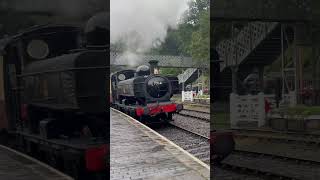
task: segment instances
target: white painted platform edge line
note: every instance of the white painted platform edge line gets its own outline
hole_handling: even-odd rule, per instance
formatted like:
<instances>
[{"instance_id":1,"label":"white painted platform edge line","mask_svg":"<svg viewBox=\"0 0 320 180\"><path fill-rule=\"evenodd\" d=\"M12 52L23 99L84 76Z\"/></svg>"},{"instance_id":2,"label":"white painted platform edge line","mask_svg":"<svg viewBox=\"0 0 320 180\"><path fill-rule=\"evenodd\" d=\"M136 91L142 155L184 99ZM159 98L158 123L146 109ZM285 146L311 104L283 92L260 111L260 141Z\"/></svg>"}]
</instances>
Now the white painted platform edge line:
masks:
<instances>
[{"instance_id":1,"label":"white painted platform edge line","mask_svg":"<svg viewBox=\"0 0 320 180\"><path fill-rule=\"evenodd\" d=\"M40 165L43 166L51 171L53 171L55 173L60 175L69 180L74 180L73 178L67 175L52 167L42 162L40 162L40 161L33 158L22 153L8 147L1 145L0 144L0 148L2 148L12 152L19 155Z\"/></svg>"},{"instance_id":2,"label":"white painted platform edge line","mask_svg":"<svg viewBox=\"0 0 320 180\"><path fill-rule=\"evenodd\" d=\"M177 145L173 142L168 139L155 131L147 126L138 121L130 116L124 113L113 108L110 108L113 110L122 114L123 115L124 115L129 118L135 121L141 125L145 128L147 129L161 138L168 142L175 147L190 157L198 163L200 164L209 170L210 170L210 166L209 166L191 154Z\"/></svg>"}]
</instances>

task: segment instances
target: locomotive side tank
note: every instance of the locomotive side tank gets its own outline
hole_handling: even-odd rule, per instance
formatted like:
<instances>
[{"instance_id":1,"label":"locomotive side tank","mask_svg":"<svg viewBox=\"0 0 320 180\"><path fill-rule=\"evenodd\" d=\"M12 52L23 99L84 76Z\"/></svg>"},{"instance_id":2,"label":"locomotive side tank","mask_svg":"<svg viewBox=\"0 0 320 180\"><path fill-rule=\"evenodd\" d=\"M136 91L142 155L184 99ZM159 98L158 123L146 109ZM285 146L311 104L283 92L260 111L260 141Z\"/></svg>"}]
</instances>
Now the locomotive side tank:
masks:
<instances>
[{"instance_id":1,"label":"locomotive side tank","mask_svg":"<svg viewBox=\"0 0 320 180\"><path fill-rule=\"evenodd\" d=\"M86 51L65 55L59 57L48 59L44 61L38 61L31 63L24 69L21 77L22 79L24 89L22 97L24 96L23 103L30 105L56 110L71 110L88 113L99 113L104 112L107 104L105 90L107 85L98 82L105 82L105 74L107 73L105 67L107 66L105 58L106 57L106 53L102 51L94 51Z\"/></svg>"}]
</instances>

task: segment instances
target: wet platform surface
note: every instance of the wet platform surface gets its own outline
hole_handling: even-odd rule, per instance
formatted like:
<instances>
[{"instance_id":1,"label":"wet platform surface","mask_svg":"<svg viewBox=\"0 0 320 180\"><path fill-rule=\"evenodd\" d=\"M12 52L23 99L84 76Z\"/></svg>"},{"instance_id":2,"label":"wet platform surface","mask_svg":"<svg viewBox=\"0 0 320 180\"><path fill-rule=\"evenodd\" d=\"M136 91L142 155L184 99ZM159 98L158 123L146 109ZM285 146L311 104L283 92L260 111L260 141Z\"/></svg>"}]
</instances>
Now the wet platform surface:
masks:
<instances>
[{"instance_id":1,"label":"wet platform surface","mask_svg":"<svg viewBox=\"0 0 320 180\"><path fill-rule=\"evenodd\" d=\"M31 158L25 155L15 151L7 148L3 146L0 146L0 179L3 180L72 180L72 178L63 174L48 166L43 164L38 161Z\"/></svg>"},{"instance_id":2,"label":"wet platform surface","mask_svg":"<svg viewBox=\"0 0 320 180\"><path fill-rule=\"evenodd\" d=\"M187 154L182 150L153 131L136 121L114 110L111 110L111 129L110 172L110 177L112 180L125 179L136 180L148 179L157 180L200 180L209 179L210 174L210 170L208 166L191 156Z\"/></svg>"}]
</instances>

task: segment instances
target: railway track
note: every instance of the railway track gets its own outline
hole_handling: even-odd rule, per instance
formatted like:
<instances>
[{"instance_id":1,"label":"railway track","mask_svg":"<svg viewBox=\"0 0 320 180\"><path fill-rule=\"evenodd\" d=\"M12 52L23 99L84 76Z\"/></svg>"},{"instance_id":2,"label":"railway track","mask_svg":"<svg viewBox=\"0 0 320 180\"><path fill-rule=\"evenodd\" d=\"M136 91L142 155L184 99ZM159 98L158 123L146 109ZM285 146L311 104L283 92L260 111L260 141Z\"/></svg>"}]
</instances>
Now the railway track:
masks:
<instances>
[{"instance_id":1,"label":"railway track","mask_svg":"<svg viewBox=\"0 0 320 180\"><path fill-rule=\"evenodd\" d=\"M235 137L244 138L253 138L262 139L270 141L282 142L289 143L296 143L310 145L320 146L320 134L301 133L297 132L285 132L269 130L249 129L235 129Z\"/></svg>"},{"instance_id":2,"label":"railway track","mask_svg":"<svg viewBox=\"0 0 320 180\"><path fill-rule=\"evenodd\" d=\"M156 129L155 130L159 133L175 143L182 148L199 159L203 162L209 165L210 165L210 146L209 137L204 136L200 134L190 131L187 129L173 124L169 124L168 126L162 128Z\"/></svg>"},{"instance_id":3,"label":"railway track","mask_svg":"<svg viewBox=\"0 0 320 180\"><path fill-rule=\"evenodd\" d=\"M190 116L192 115L185 116L177 114L176 113L173 117L174 122L173 120L171 123L172 125L186 129L190 131L191 132L202 135L202 136L209 137L210 133L210 122L208 121L199 119L197 116Z\"/></svg>"},{"instance_id":4,"label":"railway track","mask_svg":"<svg viewBox=\"0 0 320 180\"><path fill-rule=\"evenodd\" d=\"M209 165L210 163L210 141L209 143L210 127L209 120L204 116L209 116L210 119L210 113L193 110L182 110L179 114L175 114L173 117L174 121L164 128L156 129L157 133L158 132L181 147L188 152L192 154L199 159L205 163Z\"/></svg>"},{"instance_id":5,"label":"railway track","mask_svg":"<svg viewBox=\"0 0 320 180\"><path fill-rule=\"evenodd\" d=\"M183 109L183 110L178 113L180 114L175 114L175 116L182 116L189 117L202 120L210 122L210 113L208 112L195 110L187 109Z\"/></svg>"},{"instance_id":6,"label":"railway track","mask_svg":"<svg viewBox=\"0 0 320 180\"><path fill-rule=\"evenodd\" d=\"M311 179L320 179L320 162L309 160L304 160L271 154L262 153L239 150L235 150L232 154L225 159L219 167L225 169L243 173L255 175L264 179Z\"/></svg>"},{"instance_id":7,"label":"railway track","mask_svg":"<svg viewBox=\"0 0 320 180\"><path fill-rule=\"evenodd\" d=\"M232 168L234 167L220 166L213 166L211 168L213 172L211 175L212 179L217 180L261 180L268 179L259 176L256 174L250 174L240 169Z\"/></svg>"}]
</instances>

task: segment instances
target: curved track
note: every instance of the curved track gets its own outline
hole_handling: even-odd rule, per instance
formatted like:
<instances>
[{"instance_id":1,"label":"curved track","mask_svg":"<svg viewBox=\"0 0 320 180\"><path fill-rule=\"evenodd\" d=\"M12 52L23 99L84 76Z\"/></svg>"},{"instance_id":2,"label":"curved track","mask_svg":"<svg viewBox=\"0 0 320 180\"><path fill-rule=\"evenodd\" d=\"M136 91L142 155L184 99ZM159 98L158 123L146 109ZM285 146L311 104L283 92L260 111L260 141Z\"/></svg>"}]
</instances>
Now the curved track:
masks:
<instances>
[{"instance_id":1,"label":"curved track","mask_svg":"<svg viewBox=\"0 0 320 180\"><path fill-rule=\"evenodd\" d=\"M274 141L290 143L294 142L295 143L301 143L311 145L316 145L320 146L320 134L310 133L289 132L276 131L272 130L249 129L248 129L235 129L235 133L236 137L245 137L252 138L265 139L270 141Z\"/></svg>"},{"instance_id":2,"label":"curved track","mask_svg":"<svg viewBox=\"0 0 320 180\"><path fill-rule=\"evenodd\" d=\"M171 124L178 127L183 128L191 132L202 135L202 136L209 137L210 135L210 122L208 121L201 120L197 118L190 116L183 116L178 114L174 114L173 116L173 120L175 120L171 122Z\"/></svg>"},{"instance_id":3,"label":"curved track","mask_svg":"<svg viewBox=\"0 0 320 180\"><path fill-rule=\"evenodd\" d=\"M209 165L210 165L210 146L209 137L210 129L209 122L204 122L204 126L208 127L208 132L206 133L200 133L195 130L189 128L193 126L187 126L186 128L186 124L190 125L190 121L186 121L177 123L174 121L164 126L160 125L160 126L156 125L156 126L151 128L153 129L160 134L176 144L186 151L193 155L201 161ZM199 119L189 117L190 119L188 120L192 119L199 124ZM180 116L176 113L173 118L176 119L176 115ZM198 127L198 129L203 129L200 127ZM154 125L149 125L152 126Z\"/></svg>"},{"instance_id":4,"label":"curved track","mask_svg":"<svg viewBox=\"0 0 320 180\"><path fill-rule=\"evenodd\" d=\"M296 132L284 132L265 129L235 129L235 137L238 138L238 146L234 152L226 159L222 162L221 169L228 169L234 171L240 171L249 174L254 174L265 179L320 179L320 158L316 158L316 153L319 146L319 135L315 134L307 134ZM255 144L255 147L250 147L245 144Z\"/></svg>"},{"instance_id":5,"label":"curved track","mask_svg":"<svg viewBox=\"0 0 320 180\"><path fill-rule=\"evenodd\" d=\"M165 127L154 129L159 133L175 143L185 150L193 155L202 161L207 164L210 164L210 145L209 138L200 134L195 133L190 131L187 129L171 124L169 124Z\"/></svg>"},{"instance_id":6,"label":"curved track","mask_svg":"<svg viewBox=\"0 0 320 180\"><path fill-rule=\"evenodd\" d=\"M309 160L303 160L281 156L263 153L251 152L247 151L235 150L228 158L223 161L220 167L224 169L231 169L235 171L240 171L249 174L257 175L258 176L263 177L263 179L318 179L320 176L320 162L317 162Z\"/></svg>"}]
</instances>

